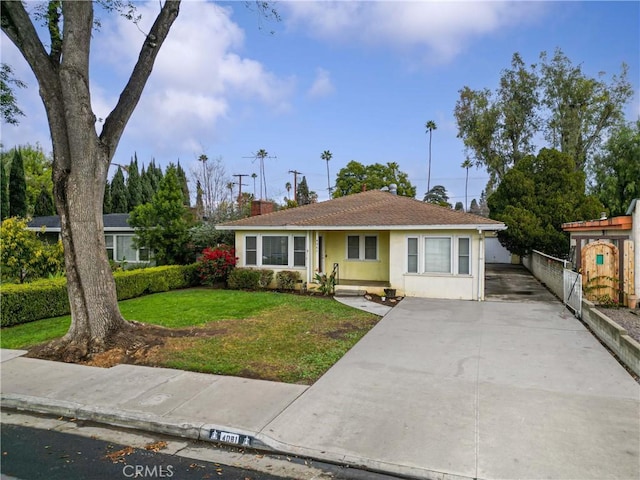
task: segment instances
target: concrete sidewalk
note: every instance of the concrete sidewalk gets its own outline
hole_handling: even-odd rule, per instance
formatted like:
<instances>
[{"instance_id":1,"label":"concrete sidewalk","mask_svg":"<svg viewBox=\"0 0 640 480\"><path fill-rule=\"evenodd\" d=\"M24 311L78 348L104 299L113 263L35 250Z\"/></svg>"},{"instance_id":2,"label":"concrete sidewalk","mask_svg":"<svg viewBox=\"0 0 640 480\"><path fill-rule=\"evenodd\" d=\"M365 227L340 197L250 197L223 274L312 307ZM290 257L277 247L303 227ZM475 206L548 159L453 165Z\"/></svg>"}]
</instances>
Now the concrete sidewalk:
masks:
<instances>
[{"instance_id":1,"label":"concrete sidewalk","mask_svg":"<svg viewBox=\"0 0 640 480\"><path fill-rule=\"evenodd\" d=\"M212 434L228 441L331 461L420 478L457 479L551 478L556 479L640 479L640 387L583 326L557 302L515 303L404 299L312 387L136 366L121 365L108 369L50 362L20 357L20 352L2 350L1 381L2 405L191 438L209 439Z\"/></svg>"}]
</instances>

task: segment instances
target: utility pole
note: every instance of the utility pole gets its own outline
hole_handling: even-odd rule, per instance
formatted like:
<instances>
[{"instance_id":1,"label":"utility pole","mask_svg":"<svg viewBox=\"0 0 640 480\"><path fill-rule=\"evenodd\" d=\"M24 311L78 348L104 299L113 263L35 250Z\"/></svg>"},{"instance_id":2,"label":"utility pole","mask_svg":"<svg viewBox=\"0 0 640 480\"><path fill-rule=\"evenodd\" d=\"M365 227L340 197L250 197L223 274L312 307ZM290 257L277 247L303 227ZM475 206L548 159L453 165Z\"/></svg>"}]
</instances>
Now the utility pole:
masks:
<instances>
[{"instance_id":1,"label":"utility pole","mask_svg":"<svg viewBox=\"0 0 640 480\"><path fill-rule=\"evenodd\" d=\"M243 201L242 192L242 185L247 186L247 184L243 184L241 178L251 176L247 174L235 174L231 176L238 177L237 185L239 186L238 203L240 210L242 210L243 204L242 206Z\"/></svg>"},{"instance_id":2,"label":"utility pole","mask_svg":"<svg viewBox=\"0 0 640 480\"><path fill-rule=\"evenodd\" d=\"M294 199L297 203L297 176L302 174L303 173L296 170L289 170L288 174L289 173L290 173L294 175Z\"/></svg>"}]
</instances>

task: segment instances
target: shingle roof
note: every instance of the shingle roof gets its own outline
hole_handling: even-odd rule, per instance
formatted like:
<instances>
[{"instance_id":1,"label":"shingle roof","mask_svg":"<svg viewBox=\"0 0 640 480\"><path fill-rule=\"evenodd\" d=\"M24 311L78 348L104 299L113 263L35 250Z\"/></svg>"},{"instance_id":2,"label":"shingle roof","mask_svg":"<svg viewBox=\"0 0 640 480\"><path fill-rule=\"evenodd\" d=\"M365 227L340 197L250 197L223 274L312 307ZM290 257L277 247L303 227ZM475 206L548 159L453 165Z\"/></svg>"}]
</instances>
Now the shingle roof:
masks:
<instances>
[{"instance_id":1,"label":"shingle roof","mask_svg":"<svg viewBox=\"0 0 640 480\"><path fill-rule=\"evenodd\" d=\"M132 229L128 223L129 215L128 213L116 213L114 214L107 214L103 215L104 227L115 229L119 228L126 229ZM60 217L56 215L54 216L49 216L35 217L28 223L28 227L39 228L43 226L50 229L60 229Z\"/></svg>"},{"instance_id":2,"label":"shingle roof","mask_svg":"<svg viewBox=\"0 0 640 480\"><path fill-rule=\"evenodd\" d=\"M228 222L218 225L223 229L240 229L273 227L294 228L349 227L369 227L373 226L386 227L419 226L481 226L489 230L501 229L505 226L500 222L476 215L458 211L378 190L371 190L322 202Z\"/></svg>"}]
</instances>

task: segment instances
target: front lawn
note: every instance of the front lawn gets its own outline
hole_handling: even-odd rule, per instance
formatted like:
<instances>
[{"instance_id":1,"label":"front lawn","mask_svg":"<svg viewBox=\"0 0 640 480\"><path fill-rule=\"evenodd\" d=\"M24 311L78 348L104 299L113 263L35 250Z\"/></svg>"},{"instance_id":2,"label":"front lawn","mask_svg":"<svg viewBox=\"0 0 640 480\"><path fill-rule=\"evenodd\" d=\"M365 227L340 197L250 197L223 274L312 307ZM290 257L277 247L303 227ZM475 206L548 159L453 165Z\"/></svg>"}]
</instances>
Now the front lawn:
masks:
<instances>
[{"instance_id":1,"label":"front lawn","mask_svg":"<svg viewBox=\"0 0 640 480\"><path fill-rule=\"evenodd\" d=\"M166 327L181 334L164 338L163 344L149 349L143 357L127 358L121 360L140 364L210 373L242 376L294 383L312 384L317 379L377 323L378 317L343 305L331 299L269 292L246 292L231 290L188 289L150 295L120 302L120 309L126 319ZM61 336L68 330L70 316L43 320L1 329L0 344L1 348L24 349Z\"/></svg>"}]
</instances>

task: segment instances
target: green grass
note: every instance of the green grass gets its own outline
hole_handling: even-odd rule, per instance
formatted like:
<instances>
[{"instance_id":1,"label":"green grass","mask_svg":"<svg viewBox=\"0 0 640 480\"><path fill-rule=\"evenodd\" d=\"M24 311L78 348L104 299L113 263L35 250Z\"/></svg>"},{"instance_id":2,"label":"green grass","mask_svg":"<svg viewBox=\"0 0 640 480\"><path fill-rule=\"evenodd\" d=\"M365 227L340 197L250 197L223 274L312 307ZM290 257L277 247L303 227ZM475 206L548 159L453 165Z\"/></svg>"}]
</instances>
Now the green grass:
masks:
<instances>
[{"instance_id":1,"label":"green grass","mask_svg":"<svg viewBox=\"0 0 640 480\"><path fill-rule=\"evenodd\" d=\"M126 319L159 325L170 328L201 327L206 330L213 329L218 333L212 336L192 336L167 339L165 346L155 350L147 360L149 364L200 372L242 376L295 383L312 383L349 350L379 320L376 316L356 310L329 299L268 292L246 292L230 290L189 289L156 294L120 302L120 309ZM31 346L63 335L69 327L70 316L43 320L2 329L0 340L2 348L27 349Z\"/></svg>"}]
</instances>

